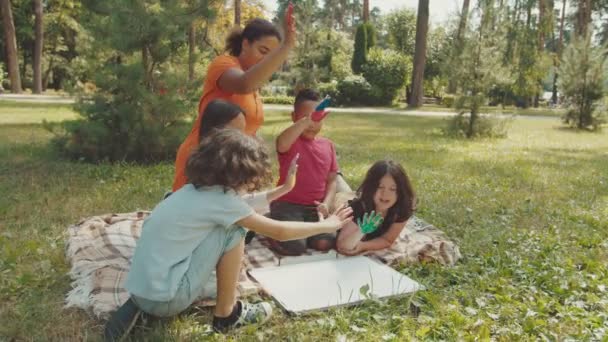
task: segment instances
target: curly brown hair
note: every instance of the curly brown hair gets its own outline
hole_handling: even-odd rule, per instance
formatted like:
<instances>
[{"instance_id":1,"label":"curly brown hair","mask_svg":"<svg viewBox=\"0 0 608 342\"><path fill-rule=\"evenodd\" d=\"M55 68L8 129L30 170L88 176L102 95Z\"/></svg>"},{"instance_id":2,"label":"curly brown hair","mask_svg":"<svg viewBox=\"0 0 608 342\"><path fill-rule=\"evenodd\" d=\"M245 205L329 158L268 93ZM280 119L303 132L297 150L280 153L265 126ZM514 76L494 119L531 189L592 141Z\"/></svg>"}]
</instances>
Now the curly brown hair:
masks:
<instances>
[{"instance_id":1,"label":"curly brown hair","mask_svg":"<svg viewBox=\"0 0 608 342\"><path fill-rule=\"evenodd\" d=\"M272 180L271 164L267 148L262 141L246 135L235 129L220 129L211 133L203 139L198 147L191 155L188 160L185 173L189 183L192 183L195 187L219 185L223 187L225 192L231 189L235 191L244 190L248 192L257 191L269 184Z\"/></svg>"}]
</instances>

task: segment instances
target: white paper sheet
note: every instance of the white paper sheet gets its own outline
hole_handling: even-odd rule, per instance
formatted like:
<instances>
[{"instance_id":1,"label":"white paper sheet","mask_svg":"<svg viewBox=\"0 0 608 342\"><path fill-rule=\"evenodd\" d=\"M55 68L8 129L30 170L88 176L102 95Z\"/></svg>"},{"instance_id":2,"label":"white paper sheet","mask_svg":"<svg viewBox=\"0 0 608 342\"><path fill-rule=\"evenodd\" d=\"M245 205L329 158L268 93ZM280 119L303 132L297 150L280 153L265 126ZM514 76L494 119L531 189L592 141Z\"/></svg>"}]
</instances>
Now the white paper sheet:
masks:
<instances>
[{"instance_id":1,"label":"white paper sheet","mask_svg":"<svg viewBox=\"0 0 608 342\"><path fill-rule=\"evenodd\" d=\"M267 268L249 270L249 274L260 283L266 292L270 295L286 310L293 313L301 313L314 310L325 309L331 307L356 304L372 296L379 298L403 295L423 289L423 286L404 275L385 265L363 256L299 263ZM361 294L362 288L367 295Z\"/></svg>"}]
</instances>

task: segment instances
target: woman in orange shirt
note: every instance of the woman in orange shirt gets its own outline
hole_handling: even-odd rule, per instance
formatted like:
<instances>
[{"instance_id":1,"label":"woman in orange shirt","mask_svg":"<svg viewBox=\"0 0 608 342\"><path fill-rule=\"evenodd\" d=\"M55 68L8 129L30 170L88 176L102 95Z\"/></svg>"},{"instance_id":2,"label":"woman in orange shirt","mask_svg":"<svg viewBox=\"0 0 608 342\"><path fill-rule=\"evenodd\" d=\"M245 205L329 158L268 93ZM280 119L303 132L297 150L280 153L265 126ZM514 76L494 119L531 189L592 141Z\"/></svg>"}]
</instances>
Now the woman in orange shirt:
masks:
<instances>
[{"instance_id":1,"label":"woman in orange shirt","mask_svg":"<svg viewBox=\"0 0 608 342\"><path fill-rule=\"evenodd\" d=\"M186 184L185 167L191 152L199 143L199 128L202 114L208 103L212 100L220 98L234 103L244 110L246 122L245 133L254 136L264 120L261 98L258 93L258 89L271 78L272 74L287 60L289 53L296 45L296 39L295 20L292 13L287 10L284 22L285 37L283 41L277 28L271 23L263 19L255 19L250 21L242 31L235 31L227 39L226 50L229 54L216 57L209 65L198 109L199 114L189 134L178 150L175 166L175 176L172 190L176 191Z\"/></svg>"}]
</instances>

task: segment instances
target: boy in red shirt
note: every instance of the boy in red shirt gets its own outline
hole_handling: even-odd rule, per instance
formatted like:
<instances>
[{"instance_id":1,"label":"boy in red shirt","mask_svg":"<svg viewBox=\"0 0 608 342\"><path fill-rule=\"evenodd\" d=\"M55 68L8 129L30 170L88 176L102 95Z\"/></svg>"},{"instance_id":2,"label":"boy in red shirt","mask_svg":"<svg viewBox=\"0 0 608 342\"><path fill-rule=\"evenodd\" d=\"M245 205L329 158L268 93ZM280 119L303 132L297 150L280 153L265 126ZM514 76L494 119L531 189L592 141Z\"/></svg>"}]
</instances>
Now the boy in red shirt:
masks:
<instances>
[{"instance_id":1,"label":"boy in red shirt","mask_svg":"<svg viewBox=\"0 0 608 342\"><path fill-rule=\"evenodd\" d=\"M295 156L299 155L296 184L292 191L270 204L270 216L274 219L284 221L295 221L314 222L319 221L320 217L328 217L328 205L333 201L336 190L336 182L338 167L334 145L329 139L317 136L323 125L323 117L311 116L320 100L319 94L311 89L304 89L297 94L292 115L293 124L282 132L276 139L276 146L280 168L280 178L278 184L283 184L286 178L290 164ZM326 252L335 246L335 234L321 234L304 239L280 242L272 240L272 248L281 255L299 255L305 252L307 247Z\"/></svg>"}]
</instances>

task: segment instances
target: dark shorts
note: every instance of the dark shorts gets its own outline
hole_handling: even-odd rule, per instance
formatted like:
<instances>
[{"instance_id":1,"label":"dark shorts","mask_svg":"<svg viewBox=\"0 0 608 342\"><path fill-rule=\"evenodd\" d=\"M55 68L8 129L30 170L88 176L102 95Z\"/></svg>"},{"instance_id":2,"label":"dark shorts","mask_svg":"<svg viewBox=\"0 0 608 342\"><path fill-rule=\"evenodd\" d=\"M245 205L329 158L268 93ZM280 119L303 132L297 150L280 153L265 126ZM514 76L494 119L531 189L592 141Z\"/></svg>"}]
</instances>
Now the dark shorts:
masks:
<instances>
[{"instance_id":1,"label":"dark shorts","mask_svg":"<svg viewBox=\"0 0 608 342\"><path fill-rule=\"evenodd\" d=\"M270 218L280 221L319 222L318 214L315 206L309 206L296 204L285 202L276 201L270 204ZM335 234L331 233L325 233L323 234L315 235L305 239L292 240L288 241L273 241L273 246L278 253L286 255L300 255L304 253L307 248L319 249L318 247L322 244L326 246L335 246ZM324 251L328 248L322 248Z\"/></svg>"}]
</instances>

